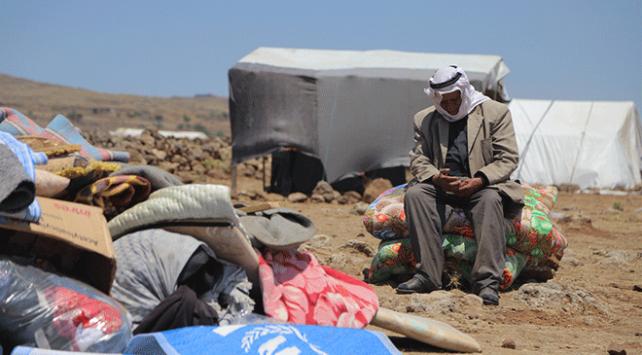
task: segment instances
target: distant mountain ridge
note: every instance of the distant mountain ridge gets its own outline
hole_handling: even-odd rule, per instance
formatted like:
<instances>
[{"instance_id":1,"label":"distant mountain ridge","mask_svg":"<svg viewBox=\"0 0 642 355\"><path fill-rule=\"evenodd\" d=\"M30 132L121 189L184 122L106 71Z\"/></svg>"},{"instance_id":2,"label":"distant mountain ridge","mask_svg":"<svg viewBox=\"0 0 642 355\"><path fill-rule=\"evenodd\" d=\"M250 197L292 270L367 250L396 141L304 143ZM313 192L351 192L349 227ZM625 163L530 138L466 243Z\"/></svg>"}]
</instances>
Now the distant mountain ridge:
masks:
<instances>
[{"instance_id":1,"label":"distant mountain ridge","mask_svg":"<svg viewBox=\"0 0 642 355\"><path fill-rule=\"evenodd\" d=\"M227 98L214 96L209 94L200 94L193 97L171 97L167 98L146 96L101 93L89 90L37 82L0 73L0 105L15 108L44 127L56 114L62 114L68 117L82 130L112 130L119 127L148 128L171 130L193 130L202 131L209 135L229 135L229 120L227 104Z\"/></svg>"}]
</instances>

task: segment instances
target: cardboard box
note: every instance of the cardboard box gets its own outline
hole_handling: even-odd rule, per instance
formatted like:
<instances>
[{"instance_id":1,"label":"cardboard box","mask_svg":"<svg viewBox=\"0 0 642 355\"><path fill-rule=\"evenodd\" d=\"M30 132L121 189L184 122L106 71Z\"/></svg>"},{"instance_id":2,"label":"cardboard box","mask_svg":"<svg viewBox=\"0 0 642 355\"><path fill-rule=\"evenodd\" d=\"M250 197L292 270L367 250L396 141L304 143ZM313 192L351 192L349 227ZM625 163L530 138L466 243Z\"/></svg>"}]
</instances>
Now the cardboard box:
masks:
<instances>
[{"instance_id":1,"label":"cardboard box","mask_svg":"<svg viewBox=\"0 0 642 355\"><path fill-rule=\"evenodd\" d=\"M37 197L43 213L38 223L33 223L0 218L0 253L7 255L34 257L38 259L39 264L48 265L52 267L60 273L82 281L108 294L115 275L116 263L113 250L112 241L102 210L96 207L47 198Z\"/></svg>"}]
</instances>

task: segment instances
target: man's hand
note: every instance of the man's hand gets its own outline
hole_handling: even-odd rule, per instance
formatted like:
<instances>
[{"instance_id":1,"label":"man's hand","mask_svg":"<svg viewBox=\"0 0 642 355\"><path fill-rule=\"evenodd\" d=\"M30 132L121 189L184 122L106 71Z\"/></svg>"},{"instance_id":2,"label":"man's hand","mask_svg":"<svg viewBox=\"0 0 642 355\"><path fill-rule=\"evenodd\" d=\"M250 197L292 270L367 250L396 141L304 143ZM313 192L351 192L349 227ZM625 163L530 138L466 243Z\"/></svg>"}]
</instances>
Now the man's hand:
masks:
<instances>
[{"instance_id":1,"label":"man's hand","mask_svg":"<svg viewBox=\"0 0 642 355\"><path fill-rule=\"evenodd\" d=\"M437 187L443 190L448 192L457 193L460 189L461 181L458 177L450 176L448 174L450 170L448 169L441 169L439 173L432 178L432 183Z\"/></svg>"},{"instance_id":2,"label":"man's hand","mask_svg":"<svg viewBox=\"0 0 642 355\"><path fill-rule=\"evenodd\" d=\"M483 179L478 177L471 178L461 181L458 191L455 191L455 195L462 198L466 198L478 191L484 187L484 183Z\"/></svg>"}]
</instances>

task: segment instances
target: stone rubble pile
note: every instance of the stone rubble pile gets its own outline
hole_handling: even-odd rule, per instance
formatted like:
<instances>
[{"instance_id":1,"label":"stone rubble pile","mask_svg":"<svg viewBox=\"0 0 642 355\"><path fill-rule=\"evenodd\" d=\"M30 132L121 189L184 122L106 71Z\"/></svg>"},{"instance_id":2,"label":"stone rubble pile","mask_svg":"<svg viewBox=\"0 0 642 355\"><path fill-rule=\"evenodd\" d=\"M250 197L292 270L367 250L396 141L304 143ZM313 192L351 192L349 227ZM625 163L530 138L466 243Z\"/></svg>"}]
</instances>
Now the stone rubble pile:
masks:
<instances>
[{"instance_id":1,"label":"stone rubble pile","mask_svg":"<svg viewBox=\"0 0 642 355\"><path fill-rule=\"evenodd\" d=\"M208 178L221 179L229 179L230 175L231 149L231 137L213 137L206 140L168 137L161 136L157 131L145 130L140 137L114 137L105 132L94 132L87 134L88 140L95 145L110 149L124 150L131 153L131 164L144 164L157 166L182 178L184 182L206 182ZM254 159L240 164L238 170L240 175L249 177L262 178L261 159Z\"/></svg>"},{"instance_id":2,"label":"stone rubble pile","mask_svg":"<svg viewBox=\"0 0 642 355\"><path fill-rule=\"evenodd\" d=\"M220 137L213 137L206 140L168 137L161 136L157 131L145 130L140 137L116 137L101 131L87 132L86 137L91 143L109 149L123 150L130 153L131 157L130 164L144 164L157 166L180 177L186 183L205 183L212 179L230 179L231 171L231 138L226 136ZM386 179L376 179L367 183L363 195L355 191L348 191L343 194L333 189L327 181L320 181L312 192L310 196L299 192L292 193L287 197L288 201L295 203L311 202L316 203L354 204L364 201L369 203L378 195L392 186ZM243 162L238 167L238 177L242 176L269 182L269 178L271 162L269 156L264 163L263 158L257 158ZM237 195L248 200L261 201L266 199L266 193L258 191L246 191L240 190ZM267 178L264 180L263 164L265 163Z\"/></svg>"}]
</instances>

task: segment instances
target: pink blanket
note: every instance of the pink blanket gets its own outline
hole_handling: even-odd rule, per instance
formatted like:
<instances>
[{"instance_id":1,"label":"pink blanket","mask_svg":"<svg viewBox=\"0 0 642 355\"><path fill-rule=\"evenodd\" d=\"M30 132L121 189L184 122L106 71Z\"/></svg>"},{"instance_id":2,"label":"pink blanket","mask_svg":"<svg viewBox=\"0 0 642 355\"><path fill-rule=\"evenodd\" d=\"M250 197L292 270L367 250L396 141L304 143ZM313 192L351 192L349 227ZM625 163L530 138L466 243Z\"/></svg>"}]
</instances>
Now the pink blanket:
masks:
<instances>
[{"instance_id":1,"label":"pink blanket","mask_svg":"<svg viewBox=\"0 0 642 355\"><path fill-rule=\"evenodd\" d=\"M315 257L311 253L292 250L275 252L267 251L259 259L259 273L263 295L264 309L266 314L276 319L292 323L357 328L365 327L372 319L378 310L378 299L375 293L369 285L348 275L319 264Z\"/></svg>"}]
</instances>

